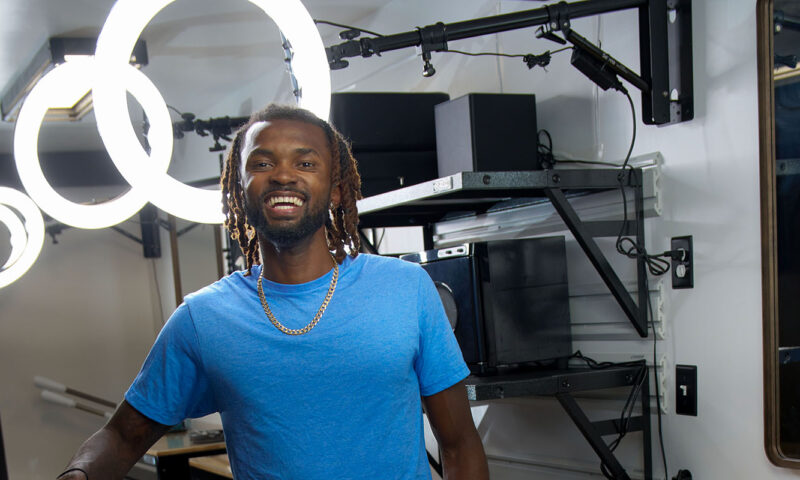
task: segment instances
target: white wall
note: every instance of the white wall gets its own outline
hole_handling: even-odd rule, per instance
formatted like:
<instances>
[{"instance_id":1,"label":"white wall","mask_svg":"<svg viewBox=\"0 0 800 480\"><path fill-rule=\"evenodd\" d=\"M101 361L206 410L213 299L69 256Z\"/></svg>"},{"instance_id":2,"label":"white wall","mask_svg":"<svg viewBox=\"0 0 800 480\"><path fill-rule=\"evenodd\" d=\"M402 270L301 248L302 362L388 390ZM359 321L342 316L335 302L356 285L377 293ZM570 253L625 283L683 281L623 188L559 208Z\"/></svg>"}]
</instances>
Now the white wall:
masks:
<instances>
[{"instance_id":1,"label":"white wall","mask_svg":"<svg viewBox=\"0 0 800 480\"><path fill-rule=\"evenodd\" d=\"M659 151L663 154L664 214L647 222L648 249L665 251L672 236L693 234L696 266L694 290L666 290L667 335L657 346L666 359L667 398L674 395L674 364L679 363L698 365L699 416L676 416L670 404L664 419L664 436L671 476L680 468L689 468L696 478L715 479L797 478L800 474L770 465L763 450L758 152L754 1L700 0L693 2L695 121L659 128L640 124L634 154ZM69 231L60 236L58 246L47 243L39 261L21 281L0 291L0 406L12 478L51 478L80 442L101 423L87 414L44 404L38 397L30 378L37 373L118 400L139 366L161 320L151 262L142 258L140 246L110 231ZM449 54L433 54L437 75L430 79L421 77L421 62L412 49L385 54L382 58L353 59L348 69L331 73L335 90L410 91L446 91L453 97L469 92L536 93L539 125L552 133L557 153L590 159L617 161L624 156L630 137L630 116L625 99L618 94L599 92L568 64L568 53L555 56L548 71L530 71L517 59L472 58ZM552 399L514 399L490 404L480 430L491 457L492 478L594 478L581 471L598 466L596 459ZM440 21L455 21L540 6L538 2L396 0L359 25L389 34ZM574 22L574 28L638 70L638 40L634 13L618 13ZM452 48L513 53L539 53L556 45L534 39L532 29L453 43ZM201 115L237 115L267 102L287 82L277 73L272 81L247 85ZM189 246L181 245L182 266L210 259L210 233L199 231L186 235ZM651 343L634 339L609 343L585 342L578 347L611 355L646 352ZM165 313L173 308L169 254L155 263ZM178 146L178 162L204 162L204 173L213 172L217 157L200 156L206 146ZM622 462L634 471L640 468L634 434L620 446ZM619 402L605 399L583 400L592 415L606 416L618 410ZM573 277L586 270L573 248L569 257ZM197 287L214 279L185 269ZM657 452L653 449L657 478L663 478ZM639 119L641 111L637 94L634 98Z\"/></svg>"},{"instance_id":2,"label":"white wall","mask_svg":"<svg viewBox=\"0 0 800 480\"><path fill-rule=\"evenodd\" d=\"M667 331L657 350L666 358L667 412L664 417L664 436L671 477L680 468L689 468L696 478L796 478L800 473L771 466L763 450L761 301L755 1L693 1L695 120L667 127L642 126L638 94L634 96L637 111L638 133L633 155L660 150L664 157L662 184L665 205L662 216L647 221L647 248L652 252L668 250L670 236L694 235L695 289L665 291ZM470 91L536 93L539 126L551 131L557 151L567 156L610 161L622 160L630 140L630 115L625 98L616 93L599 91L568 64L567 53L554 57L548 72L528 70L516 60L498 60L434 53L433 61L439 73L429 81L420 76L421 61L406 51L379 59L354 59L349 70L333 73L334 84L356 90L447 91L454 97ZM587 478L597 475L597 460L552 399L516 399L491 403L480 429L490 457L493 478ZM385 8L366 28L397 31L407 27L540 6L529 2L446 2L396 1ZM623 12L573 22L573 27L629 66L638 70L638 36L635 13ZM529 29L451 45L467 51L494 50L510 53L539 53L556 45L534 39ZM698 365L699 412L697 417L674 415L674 364ZM648 341L576 341L576 348L625 360L629 354L646 354L653 345ZM622 443L620 458L634 473L642 466L633 436ZM616 411L611 400L581 400L593 416L606 417ZM569 256L571 276L591 275L580 252L573 248ZM664 476L656 448L653 455L657 479ZM594 467L594 475L579 472ZM389 28L388 19L396 20L395 28ZM390 63L394 60L404 61L401 67Z\"/></svg>"}]
</instances>

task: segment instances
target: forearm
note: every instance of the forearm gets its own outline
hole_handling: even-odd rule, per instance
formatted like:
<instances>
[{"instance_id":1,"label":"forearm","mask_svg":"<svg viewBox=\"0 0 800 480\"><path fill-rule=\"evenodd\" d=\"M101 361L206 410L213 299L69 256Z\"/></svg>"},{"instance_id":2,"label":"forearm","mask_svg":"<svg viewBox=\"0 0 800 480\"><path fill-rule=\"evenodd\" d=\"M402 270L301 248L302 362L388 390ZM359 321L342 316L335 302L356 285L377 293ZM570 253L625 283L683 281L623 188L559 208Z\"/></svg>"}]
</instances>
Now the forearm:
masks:
<instances>
[{"instance_id":1,"label":"forearm","mask_svg":"<svg viewBox=\"0 0 800 480\"><path fill-rule=\"evenodd\" d=\"M442 462L444 474L444 480L489 480L489 475L487 461L483 447L477 434L472 435L468 435L457 444L449 448L443 446L442 453Z\"/></svg>"},{"instance_id":2,"label":"forearm","mask_svg":"<svg viewBox=\"0 0 800 480\"><path fill-rule=\"evenodd\" d=\"M170 428L146 417L130 406L127 402L123 401L109 422L83 444L65 469L78 468L84 471L91 480L109 480L122 479L153 443ZM78 470L59 477L60 480L84 480L84 474Z\"/></svg>"},{"instance_id":3,"label":"forearm","mask_svg":"<svg viewBox=\"0 0 800 480\"><path fill-rule=\"evenodd\" d=\"M121 434L109 428L104 427L93 435L83 443L66 468L79 468L86 472L91 480L104 479L114 480L123 478L140 457L142 453L135 451ZM83 474L78 470L58 478L65 480L83 479Z\"/></svg>"}]
</instances>

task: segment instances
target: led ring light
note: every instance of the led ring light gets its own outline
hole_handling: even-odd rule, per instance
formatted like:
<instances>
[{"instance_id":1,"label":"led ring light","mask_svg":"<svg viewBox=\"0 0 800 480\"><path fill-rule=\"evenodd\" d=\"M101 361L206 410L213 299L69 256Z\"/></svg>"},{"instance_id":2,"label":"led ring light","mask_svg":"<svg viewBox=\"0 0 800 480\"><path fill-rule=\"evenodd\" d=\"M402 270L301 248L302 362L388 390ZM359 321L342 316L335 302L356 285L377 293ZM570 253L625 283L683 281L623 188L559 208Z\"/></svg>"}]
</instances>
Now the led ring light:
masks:
<instances>
[{"instance_id":1,"label":"led ring light","mask_svg":"<svg viewBox=\"0 0 800 480\"><path fill-rule=\"evenodd\" d=\"M11 251L5 264L0 269L5 269L17 261L23 252L27 241L27 236L24 225L17 215L9 208L0 204L0 224L4 224L8 228L10 235L10 239Z\"/></svg>"},{"instance_id":2,"label":"led ring light","mask_svg":"<svg viewBox=\"0 0 800 480\"><path fill-rule=\"evenodd\" d=\"M19 220L7 223L12 234L12 257L16 256L16 260L12 264L11 257L0 272L0 288L7 286L23 275L33 264L37 259L43 245L45 232L44 223L41 213L34 202L26 195L16 190L6 187L0 187L0 205L8 205L18 211L23 218L27 242L20 253L14 252L15 244L19 242L19 233L15 225Z\"/></svg>"},{"instance_id":3,"label":"led ring light","mask_svg":"<svg viewBox=\"0 0 800 480\"><path fill-rule=\"evenodd\" d=\"M76 227L90 229L109 227L127 219L141 209L147 202L146 190L136 185L126 193L110 201L94 205L82 205L66 200L53 189L43 174L38 155L39 130L48 108L70 106L77 102L91 87L91 79L97 74L96 62L89 58L68 61L50 71L34 87L26 99L20 111L14 133L14 152L18 172L24 187L41 209L60 222ZM143 73L128 64L122 71L122 89L128 89L142 106L149 117L158 117L161 108L166 109L155 87ZM172 149L172 134L171 125L167 120L168 128L162 125L152 131L148 137L156 164L152 166L162 175L168 166ZM152 165L152 161L149 157L144 160ZM138 150L142 150L137 141Z\"/></svg>"},{"instance_id":4,"label":"led ring light","mask_svg":"<svg viewBox=\"0 0 800 480\"><path fill-rule=\"evenodd\" d=\"M221 223L224 217L221 211L221 194L219 190L204 190L188 186L167 175L159 167L164 159L154 149L150 157L143 150L131 126L127 115L122 115L127 109L124 83L117 80L117 75L127 66L135 43L150 20L162 9L175 0L119 0L112 9L98 38L95 57L99 67L93 87L94 107L99 133L111 158L124 178L133 186L145 189L149 200L159 208L174 215L199 223ZM330 104L330 74L322 40L311 16L299 0L249 0L272 18L284 35L290 40L294 53L291 66L302 92L300 105L322 118L327 118ZM156 116L148 113L152 133L162 129L172 131L168 112L165 106L156 110Z\"/></svg>"}]
</instances>

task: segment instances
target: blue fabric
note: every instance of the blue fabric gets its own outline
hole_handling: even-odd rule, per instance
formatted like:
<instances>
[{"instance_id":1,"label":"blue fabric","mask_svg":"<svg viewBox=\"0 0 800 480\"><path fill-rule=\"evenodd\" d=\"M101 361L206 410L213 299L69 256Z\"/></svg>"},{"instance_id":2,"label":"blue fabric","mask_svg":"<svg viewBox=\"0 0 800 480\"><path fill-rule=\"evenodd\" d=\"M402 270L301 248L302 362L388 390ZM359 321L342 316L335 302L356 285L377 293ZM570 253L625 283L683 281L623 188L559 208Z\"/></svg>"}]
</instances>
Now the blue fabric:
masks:
<instances>
[{"instance_id":1,"label":"blue fabric","mask_svg":"<svg viewBox=\"0 0 800 480\"><path fill-rule=\"evenodd\" d=\"M303 336L286 336L269 323L258 299L256 283L261 267L256 267L249 278L237 272L187 297L165 325L125 399L144 415L164 425L220 411L233 472L236 479L430 479L425 451L420 396L434 395L463 379L469 374L431 279L420 266L396 259L362 254L355 259L347 258L340 267L340 279L331 301L317 326ZM307 284L284 285L264 280L265 295L276 318L289 328L302 328L314 317L328 289L333 271Z\"/></svg>"}]
</instances>

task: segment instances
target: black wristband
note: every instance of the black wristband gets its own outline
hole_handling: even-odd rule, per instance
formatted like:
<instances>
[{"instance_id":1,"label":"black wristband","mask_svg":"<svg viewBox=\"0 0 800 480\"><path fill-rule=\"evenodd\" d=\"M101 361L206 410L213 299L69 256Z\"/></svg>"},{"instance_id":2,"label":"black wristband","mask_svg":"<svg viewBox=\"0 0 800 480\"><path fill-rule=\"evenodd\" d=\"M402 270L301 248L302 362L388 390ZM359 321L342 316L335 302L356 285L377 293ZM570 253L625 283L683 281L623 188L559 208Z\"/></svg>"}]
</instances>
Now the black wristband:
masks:
<instances>
[{"instance_id":1,"label":"black wristband","mask_svg":"<svg viewBox=\"0 0 800 480\"><path fill-rule=\"evenodd\" d=\"M78 471L84 474L86 480L89 480L89 477L86 471L80 468L74 467L66 470L60 474L55 478L60 478L66 474L71 472Z\"/></svg>"}]
</instances>

